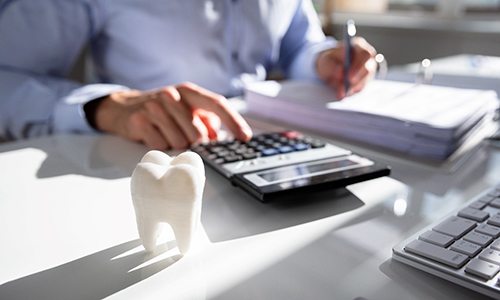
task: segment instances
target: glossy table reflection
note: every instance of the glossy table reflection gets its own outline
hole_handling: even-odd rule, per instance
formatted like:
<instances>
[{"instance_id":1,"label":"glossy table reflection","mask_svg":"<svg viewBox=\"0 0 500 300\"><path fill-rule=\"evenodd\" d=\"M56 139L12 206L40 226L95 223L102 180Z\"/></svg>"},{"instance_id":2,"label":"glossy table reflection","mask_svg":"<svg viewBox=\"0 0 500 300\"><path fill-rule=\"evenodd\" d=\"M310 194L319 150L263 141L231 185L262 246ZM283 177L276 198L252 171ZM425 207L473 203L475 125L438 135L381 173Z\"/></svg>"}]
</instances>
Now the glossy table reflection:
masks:
<instances>
[{"instance_id":1,"label":"glossy table reflection","mask_svg":"<svg viewBox=\"0 0 500 300\"><path fill-rule=\"evenodd\" d=\"M208 168L203 203L202 220L203 228L191 253L181 258L169 231L165 232L159 253L148 255L142 251L135 226L135 218L129 192L129 177L135 165L146 151L144 147L110 136L68 136L50 137L0 145L0 226L0 299L97 299L107 297L118 299L412 299L478 299L483 296L391 260L391 247L407 236L440 217L485 188L497 184L500 177L500 150L484 143L467 158L456 163L437 166L366 149L337 140L329 141L391 165L393 175L339 189L268 204L258 202ZM252 127L275 131L281 128L253 120Z\"/></svg>"}]
</instances>

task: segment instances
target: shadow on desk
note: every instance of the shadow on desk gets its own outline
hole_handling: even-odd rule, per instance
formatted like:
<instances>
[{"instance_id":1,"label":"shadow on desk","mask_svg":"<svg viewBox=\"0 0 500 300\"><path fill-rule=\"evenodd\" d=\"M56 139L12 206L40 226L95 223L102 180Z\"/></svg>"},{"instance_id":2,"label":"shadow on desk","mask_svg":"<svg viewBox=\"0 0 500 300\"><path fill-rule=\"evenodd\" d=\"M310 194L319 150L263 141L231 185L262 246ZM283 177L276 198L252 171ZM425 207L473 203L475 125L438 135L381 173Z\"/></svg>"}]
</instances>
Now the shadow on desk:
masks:
<instances>
[{"instance_id":1,"label":"shadow on desk","mask_svg":"<svg viewBox=\"0 0 500 300\"><path fill-rule=\"evenodd\" d=\"M330 217L360 208L366 204L345 188L313 192L315 193L300 194L268 203L262 203L241 189L234 186L222 176L208 167L206 171L207 181L203 200L202 223L211 242L218 242L242 238L291 227Z\"/></svg>"},{"instance_id":2,"label":"shadow on desk","mask_svg":"<svg viewBox=\"0 0 500 300\"><path fill-rule=\"evenodd\" d=\"M146 147L140 144L130 142L119 137L108 135L54 135L54 136L18 141L11 143L2 145L3 152L33 148L38 149L45 153L46 157L36 174L38 178L47 178L71 174L75 174L106 179L116 179L128 177L131 175L136 165L147 151Z\"/></svg>"},{"instance_id":3,"label":"shadow on desk","mask_svg":"<svg viewBox=\"0 0 500 300\"><path fill-rule=\"evenodd\" d=\"M120 255L141 245L140 240L133 240L78 259L59 266L30 275L8 282L0 286L0 299L37 299L41 300L68 299L101 299L120 291L157 273L173 264L180 259L181 255L175 255L140 268L138 267L150 260L164 253L169 249L175 247L172 241L163 245L154 256L142 251L125 256Z\"/></svg>"}]
</instances>

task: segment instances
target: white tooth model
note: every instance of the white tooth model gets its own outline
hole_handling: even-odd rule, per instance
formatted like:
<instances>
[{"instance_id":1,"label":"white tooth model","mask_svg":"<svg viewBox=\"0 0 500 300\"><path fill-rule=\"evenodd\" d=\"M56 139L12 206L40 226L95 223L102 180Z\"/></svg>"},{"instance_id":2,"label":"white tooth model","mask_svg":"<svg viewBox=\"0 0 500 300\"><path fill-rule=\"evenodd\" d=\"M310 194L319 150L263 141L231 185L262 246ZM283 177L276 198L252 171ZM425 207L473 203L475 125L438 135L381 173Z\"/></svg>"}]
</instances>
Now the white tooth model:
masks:
<instances>
[{"instance_id":1,"label":"white tooth model","mask_svg":"<svg viewBox=\"0 0 500 300\"><path fill-rule=\"evenodd\" d=\"M131 179L131 194L134 205L139 235L143 245L147 251L154 251L156 247L156 240L158 236L161 222L167 222L172 228L180 251L183 255L188 252L200 221L202 197L205 181L204 165L199 155L193 152L185 152L173 158L160 151L149 151L142 159L133 172Z\"/></svg>"}]
</instances>

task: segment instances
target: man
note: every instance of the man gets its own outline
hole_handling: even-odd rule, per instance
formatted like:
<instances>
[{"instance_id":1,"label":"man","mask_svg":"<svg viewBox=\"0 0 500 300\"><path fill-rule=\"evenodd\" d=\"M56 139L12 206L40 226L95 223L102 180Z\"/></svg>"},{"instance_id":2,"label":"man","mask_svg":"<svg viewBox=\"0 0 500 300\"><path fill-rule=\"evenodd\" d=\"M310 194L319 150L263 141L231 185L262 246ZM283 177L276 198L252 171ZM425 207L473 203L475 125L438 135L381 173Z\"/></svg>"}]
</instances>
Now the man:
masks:
<instances>
[{"instance_id":1,"label":"man","mask_svg":"<svg viewBox=\"0 0 500 300\"><path fill-rule=\"evenodd\" d=\"M216 138L221 121L239 139L248 140L252 134L248 125L240 115L230 108L225 97L241 94L245 83L265 79L270 70L280 69L288 79L321 80L332 86L338 98L360 91L375 71L374 50L363 38L355 39L352 69L348 74L343 74L342 67L344 56L343 46L324 36L310 0L187 0L181 1L151 0L147 1L135 0L106 1L94 0L2 0L0 5L0 135L5 139L16 139L56 133L104 131L119 135L157 149L183 148L207 138ZM84 47L89 47L94 65L97 84L82 85L66 79L76 59ZM348 76L351 86L351 91L344 91L343 77Z\"/></svg>"}]
</instances>

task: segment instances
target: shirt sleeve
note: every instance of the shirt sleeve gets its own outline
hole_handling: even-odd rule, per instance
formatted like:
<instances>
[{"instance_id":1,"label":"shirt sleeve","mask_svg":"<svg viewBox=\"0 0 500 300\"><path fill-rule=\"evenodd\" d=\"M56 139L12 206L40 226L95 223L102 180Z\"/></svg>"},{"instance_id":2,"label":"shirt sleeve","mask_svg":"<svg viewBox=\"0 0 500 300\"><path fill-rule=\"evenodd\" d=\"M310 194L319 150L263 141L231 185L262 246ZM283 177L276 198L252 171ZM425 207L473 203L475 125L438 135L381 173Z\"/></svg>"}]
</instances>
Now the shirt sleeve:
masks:
<instances>
[{"instance_id":1,"label":"shirt sleeve","mask_svg":"<svg viewBox=\"0 0 500 300\"><path fill-rule=\"evenodd\" d=\"M125 89L125 87L105 84L84 86L66 78L83 48L89 43L99 28L98 2L94 0L70 0L31 1L11 0L0 2L0 65L0 136L9 140L66 132L94 132L87 122L83 112L83 104L117 90Z\"/></svg>"},{"instance_id":2,"label":"shirt sleeve","mask_svg":"<svg viewBox=\"0 0 500 300\"><path fill-rule=\"evenodd\" d=\"M284 71L287 78L305 80L319 80L316 70L316 59L319 53L325 50L335 47L337 43L333 38L325 36L321 28L320 21L310 0L301 0L298 4L297 8L289 27L282 40L280 51L280 56L279 63Z\"/></svg>"}]
</instances>

